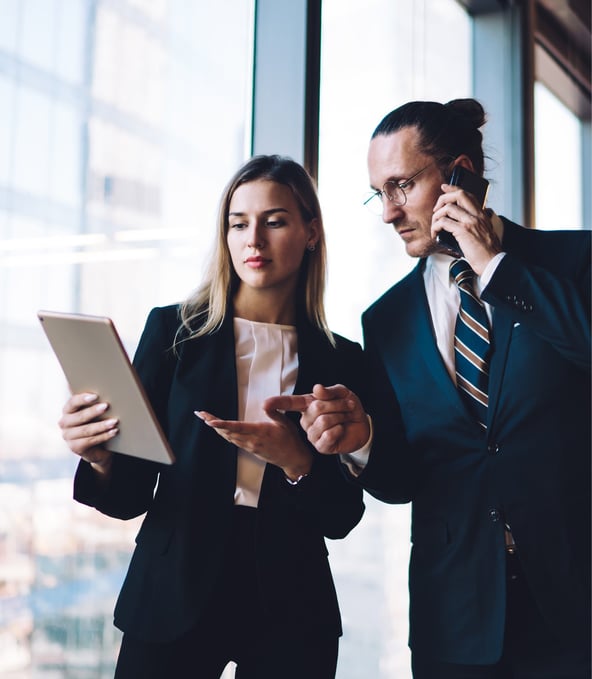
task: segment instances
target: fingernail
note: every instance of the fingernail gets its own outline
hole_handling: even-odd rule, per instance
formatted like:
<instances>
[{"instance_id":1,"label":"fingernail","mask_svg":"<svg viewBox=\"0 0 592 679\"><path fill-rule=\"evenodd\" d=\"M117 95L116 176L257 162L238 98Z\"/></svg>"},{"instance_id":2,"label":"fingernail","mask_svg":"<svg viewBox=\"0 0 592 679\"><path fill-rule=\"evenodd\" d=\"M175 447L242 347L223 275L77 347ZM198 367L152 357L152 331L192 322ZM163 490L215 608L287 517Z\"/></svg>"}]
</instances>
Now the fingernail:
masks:
<instances>
[{"instance_id":1,"label":"fingernail","mask_svg":"<svg viewBox=\"0 0 592 679\"><path fill-rule=\"evenodd\" d=\"M107 409L108 405L107 403L101 403L97 405L97 410L100 412L104 411Z\"/></svg>"},{"instance_id":2,"label":"fingernail","mask_svg":"<svg viewBox=\"0 0 592 679\"><path fill-rule=\"evenodd\" d=\"M98 395L96 394L85 394L84 397L83 396L85 402L89 403L95 401L98 397Z\"/></svg>"},{"instance_id":3,"label":"fingernail","mask_svg":"<svg viewBox=\"0 0 592 679\"><path fill-rule=\"evenodd\" d=\"M205 419L202 413L202 411L194 411L194 414L199 418L202 420L204 420Z\"/></svg>"}]
</instances>

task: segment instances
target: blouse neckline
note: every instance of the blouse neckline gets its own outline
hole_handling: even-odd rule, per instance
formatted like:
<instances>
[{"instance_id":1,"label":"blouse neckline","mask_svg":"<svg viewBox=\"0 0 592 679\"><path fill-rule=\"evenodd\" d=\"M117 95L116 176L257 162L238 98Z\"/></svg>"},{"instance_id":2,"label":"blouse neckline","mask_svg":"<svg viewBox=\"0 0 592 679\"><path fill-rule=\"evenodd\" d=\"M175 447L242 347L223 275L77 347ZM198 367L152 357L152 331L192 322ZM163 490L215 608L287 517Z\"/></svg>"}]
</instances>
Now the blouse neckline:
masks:
<instances>
[{"instance_id":1,"label":"blouse neckline","mask_svg":"<svg viewBox=\"0 0 592 679\"><path fill-rule=\"evenodd\" d=\"M296 325L281 324L264 322L258 321L254 321L247 319L241 317L235 316L233 320L239 324L263 327L267 327L271 329L276 328L279 330L283 330L292 331L296 329Z\"/></svg>"}]
</instances>

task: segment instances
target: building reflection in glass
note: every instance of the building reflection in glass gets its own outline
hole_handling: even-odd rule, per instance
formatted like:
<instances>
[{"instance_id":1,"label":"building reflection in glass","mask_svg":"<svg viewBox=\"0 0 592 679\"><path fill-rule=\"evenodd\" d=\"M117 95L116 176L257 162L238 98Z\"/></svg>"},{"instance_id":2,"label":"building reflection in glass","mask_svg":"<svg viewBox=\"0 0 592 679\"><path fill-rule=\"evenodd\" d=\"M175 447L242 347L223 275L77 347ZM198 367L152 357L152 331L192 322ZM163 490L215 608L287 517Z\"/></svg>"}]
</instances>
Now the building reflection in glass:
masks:
<instances>
[{"instance_id":1,"label":"building reflection in glass","mask_svg":"<svg viewBox=\"0 0 592 679\"><path fill-rule=\"evenodd\" d=\"M223 3L187 2L183 0L0 0L0 675L5 679L112 678L121 635L113 626L114 601L126 571L140 521L119 522L73 502L71 484L77 461L61 441L56 423L68 389L38 324L35 311L44 308L112 316L131 355L150 307L183 299L198 283L211 238L219 194L228 177L245 158L250 108L253 9L251 0L227 0Z\"/></svg>"}]
</instances>

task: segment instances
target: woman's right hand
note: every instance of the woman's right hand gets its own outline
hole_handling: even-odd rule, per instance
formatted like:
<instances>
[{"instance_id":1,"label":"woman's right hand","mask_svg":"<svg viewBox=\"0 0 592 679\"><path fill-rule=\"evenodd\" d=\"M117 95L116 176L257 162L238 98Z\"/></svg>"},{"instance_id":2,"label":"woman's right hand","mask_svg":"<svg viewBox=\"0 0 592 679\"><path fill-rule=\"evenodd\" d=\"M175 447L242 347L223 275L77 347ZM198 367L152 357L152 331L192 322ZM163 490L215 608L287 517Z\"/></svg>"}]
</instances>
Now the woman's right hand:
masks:
<instances>
[{"instance_id":1,"label":"woman's right hand","mask_svg":"<svg viewBox=\"0 0 592 679\"><path fill-rule=\"evenodd\" d=\"M70 449L84 460L90 463L95 471L104 475L108 475L111 467L113 453L103 447L104 443L115 437L119 431L118 427L119 421L115 418L99 419L109 407L108 403L98 401L98 395L90 393L73 394L63 407L62 415L58 422L63 437Z\"/></svg>"}]
</instances>

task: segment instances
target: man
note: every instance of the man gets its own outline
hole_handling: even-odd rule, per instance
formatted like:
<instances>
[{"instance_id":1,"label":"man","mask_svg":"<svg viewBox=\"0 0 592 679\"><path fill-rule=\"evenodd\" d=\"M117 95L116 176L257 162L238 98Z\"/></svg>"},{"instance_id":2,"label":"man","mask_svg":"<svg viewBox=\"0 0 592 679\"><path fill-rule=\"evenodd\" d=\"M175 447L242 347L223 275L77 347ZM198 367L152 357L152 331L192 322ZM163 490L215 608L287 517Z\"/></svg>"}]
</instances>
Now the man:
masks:
<instances>
[{"instance_id":1,"label":"man","mask_svg":"<svg viewBox=\"0 0 592 679\"><path fill-rule=\"evenodd\" d=\"M410 102L388 114L373 132L367 161L374 200L381 202L383 222L391 223L418 267L389 290L363 314L369 393L361 394L369 419L357 397L344 386L315 386L312 396L279 397L267 401L266 408L302 410L301 423L320 452L341 454L349 475L373 495L391 504L412 501L412 553L410 563L410 645L415 679L582 679L590 676L590 232L539 232L525 229L481 206L472 194L446 183L454 166L483 175L482 135L484 108L477 101ZM437 242L442 230L455 236L463 256L455 254ZM475 274L456 272L466 260ZM449 274L452 262L461 288Z\"/></svg>"}]
</instances>

